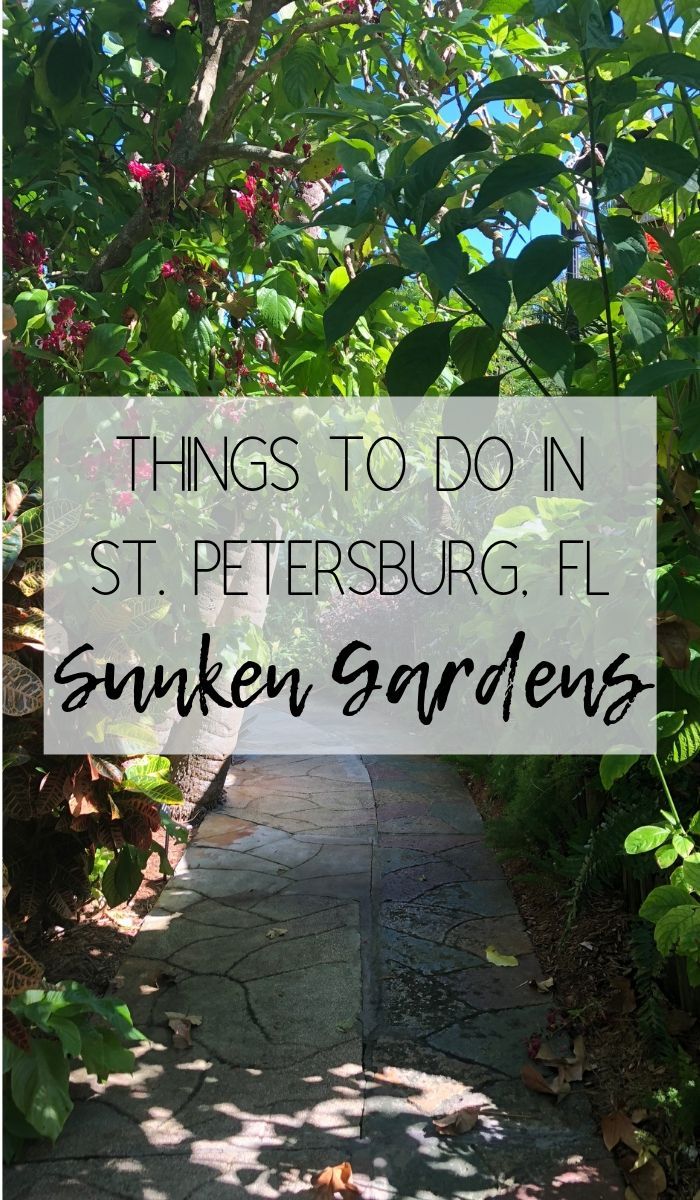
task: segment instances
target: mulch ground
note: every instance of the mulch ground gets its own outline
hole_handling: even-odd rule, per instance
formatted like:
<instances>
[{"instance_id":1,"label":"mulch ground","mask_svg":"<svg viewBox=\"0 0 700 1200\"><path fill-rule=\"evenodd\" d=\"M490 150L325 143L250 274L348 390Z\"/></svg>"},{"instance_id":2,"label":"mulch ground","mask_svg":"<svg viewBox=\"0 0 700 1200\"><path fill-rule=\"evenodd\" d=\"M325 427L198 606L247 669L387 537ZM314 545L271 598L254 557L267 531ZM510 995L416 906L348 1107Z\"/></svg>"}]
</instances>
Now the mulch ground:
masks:
<instances>
[{"instance_id":1,"label":"mulch ground","mask_svg":"<svg viewBox=\"0 0 700 1200\"><path fill-rule=\"evenodd\" d=\"M576 919L565 929L567 900L552 878L532 879L532 863L510 859L502 864L545 976L554 980L551 1024L585 1037L587 1072L584 1078L594 1115L599 1123L617 1111L634 1119L641 1144L648 1144L665 1171L667 1189L658 1191L658 1178L640 1182L625 1200L657 1200L700 1200L700 1155L687 1134L682 1135L652 1103L655 1091L674 1087L674 1068L654 1060L653 1047L642 1040L636 1019L637 1003L629 944L630 915L613 892L588 899ZM668 1027L696 1064L700 1062L700 1023L669 1005L665 1015ZM483 818L488 821L499 816L499 804L479 780L469 779L470 791ZM624 1170L635 1156L621 1144L614 1151Z\"/></svg>"},{"instance_id":2,"label":"mulch ground","mask_svg":"<svg viewBox=\"0 0 700 1200\"><path fill-rule=\"evenodd\" d=\"M43 963L46 979L52 983L68 979L77 980L101 995L108 991L117 975L120 962L124 958L146 915L154 906L169 877L162 876L157 854L149 858L140 888L130 901L111 909L98 900L84 907L76 924L52 930L36 950L36 957ZM168 849L168 858L174 869L184 852L186 845L171 840ZM164 832L161 828L153 837L157 843L164 845Z\"/></svg>"}]
</instances>

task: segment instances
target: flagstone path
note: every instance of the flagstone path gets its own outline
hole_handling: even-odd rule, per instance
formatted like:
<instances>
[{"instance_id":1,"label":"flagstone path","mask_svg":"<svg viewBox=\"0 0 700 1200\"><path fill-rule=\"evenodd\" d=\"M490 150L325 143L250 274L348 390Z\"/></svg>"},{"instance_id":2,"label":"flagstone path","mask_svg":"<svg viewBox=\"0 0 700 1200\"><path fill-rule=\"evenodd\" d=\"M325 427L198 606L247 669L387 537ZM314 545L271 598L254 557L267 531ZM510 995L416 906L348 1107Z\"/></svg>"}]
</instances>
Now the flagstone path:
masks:
<instances>
[{"instance_id":1,"label":"flagstone path","mask_svg":"<svg viewBox=\"0 0 700 1200\"><path fill-rule=\"evenodd\" d=\"M235 1200L307 1193L311 1172L348 1159L366 1200L623 1200L619 1176L592 1123L581 1084L561 1103L526 1090L519 1077L528 1036L545 1028L550 999L527 986L540 970L499 866L484 843L482 821L452 765L432 758L272 758L238 761L231 770L226 807L208 815L134 944L121 990L147 1039L134 1076L119 1076L96 1090L76 1075L76 1108L55 1148L40 1146L29 1161L6 1172L6 1200L60 1200L71 1197L153 1200ZM430 1119L467 1105L485 1105L475 1129L458 1137L437 1136ZM165 1014L170 1010L199 1016L191 1049L175 1050ZM518 967L493 967L484 956L487 945L518 957Z\"/></svg>"}]
</instances>

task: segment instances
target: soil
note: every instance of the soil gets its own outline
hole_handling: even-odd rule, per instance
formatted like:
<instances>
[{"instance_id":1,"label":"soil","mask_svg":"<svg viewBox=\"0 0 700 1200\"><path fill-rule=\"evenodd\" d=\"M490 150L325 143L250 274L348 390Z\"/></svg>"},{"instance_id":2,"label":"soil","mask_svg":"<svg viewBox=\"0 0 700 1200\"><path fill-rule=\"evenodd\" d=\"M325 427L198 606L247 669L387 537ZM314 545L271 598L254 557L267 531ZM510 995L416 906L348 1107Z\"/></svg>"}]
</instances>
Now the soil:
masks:
<instances>
[{"instance_id":1,"label":"soil","mask_svg":"<svg viewBox=\"0 0 700 1200\"><path fill-rule=\"evenodd\" d=\"M167 880L161 873L158 855L149 857L140 888L130 901L111 909L106 907L102 901L94 901L83 908L76 924L51 930L36 951L36 957L43 963L46 979L52 984L68 978L83 983L102 996L114 985L121 960L126 954L146 915L155 904ZM174 869L187 846L171 839L168 848L168 859ZM160 828L154 835L154 841L164 846L165 832Z\"/></svg>"},{"instance_id":2,"label":"soil","mask_svg":"<svg viewBox=\"0 0 700 1200\"><path fill-rule=\"evenodd\" d=\"M637 1005L628 935L632 919L619 896L609 891L588 899L576 919L563 929L568 901L551 877L532 878L532 863L510 859L502 864L546 979L553 978L552 1029L567 1028L572 1035L584 1035L587 1071L583 1078L597 1122L618 1110L633 1117L641 1144L649 1147L663 1167L668 1188L659 1193L655 1179L639 1180L640 1191L630 1190L625 1200L657 1200L700 1200L700 1156L691 1135L681 1133L658 1108L653 1112L653 1093L676 1085L675 1067L654 1060L653 1051L642 1039L635 1016ZM665 1021L693 1062L700 1062L700 1022L668 1004ZM470 791L484 820L496 819L502 806L479 779L469 778ZM623 1170L630 1171L636 1157L621 1142L614 1151Z\"/></svg>"}]
</instances>

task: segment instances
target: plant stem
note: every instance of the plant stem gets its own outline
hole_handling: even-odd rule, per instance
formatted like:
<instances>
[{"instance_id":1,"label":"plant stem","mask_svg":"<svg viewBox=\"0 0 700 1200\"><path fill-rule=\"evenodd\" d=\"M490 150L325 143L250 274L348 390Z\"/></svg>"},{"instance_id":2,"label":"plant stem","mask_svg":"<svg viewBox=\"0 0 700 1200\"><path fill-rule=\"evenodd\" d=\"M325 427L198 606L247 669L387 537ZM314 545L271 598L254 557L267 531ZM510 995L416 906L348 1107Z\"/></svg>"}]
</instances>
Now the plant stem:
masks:
<instances>
[{"instance_id":1,"label":"plant stem","mask_svg":"<svg viewBox=\"0 0 700 1200\"><path fill-rule=\"evenodd\" d=\"M653 754L652 760L661 782L665 797L674 818L681 829L683 828L681 821L667 783L663 770L656 754Z\"/></svg>"},{"instance_id":2,"label":"plant stem","mask_svg":"<svg viewBox=\"0 0 700 1200\"><path fill-rule=\"evenodd\" d=\"M547 397L551 394L542 381L527 361L512 344L502 330L499 335L499 340L521 368L525 370L541 393ZM472 313L477 316L484 324L488 324L476 305L457 287L456 292L467 305Z\"/></svg>"},{"instance_id":3,"label":"plant stem","mask_svg":"<svg viewBox=\"0 0 700 1200\"><path fill-rule=\"evenodd\" d=\"M613 390L615 396L619 395L619 383L618 368L611 309L611 297L605 259L605 247L600 219L600 213L598 197L598 182L596 156L596 134L594 109L591 91L591 84L588 57L586 53L582 52L588 116L591 169L591 196L599 263L605 306L606 322Z\"/></svg>"}]
</instances>

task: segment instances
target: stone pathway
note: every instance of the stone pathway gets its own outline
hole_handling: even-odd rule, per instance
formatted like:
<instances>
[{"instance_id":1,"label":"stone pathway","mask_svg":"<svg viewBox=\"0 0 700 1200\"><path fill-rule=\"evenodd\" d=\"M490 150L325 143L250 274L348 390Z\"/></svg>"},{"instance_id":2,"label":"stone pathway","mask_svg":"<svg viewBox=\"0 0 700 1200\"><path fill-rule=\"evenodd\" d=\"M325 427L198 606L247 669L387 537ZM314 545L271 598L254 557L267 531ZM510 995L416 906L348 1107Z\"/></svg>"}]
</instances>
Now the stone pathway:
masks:
<instances>
[{"instance_id":1,"label":"stone pathway","mask_svg":"<svg viewBox=\"0 0 700 1200\"><path fill-rule=\"evenodd\" d=\"M134 1076L118 1076L96 1092L77 1075L78 1103L56 1148L40 1147L29 1162L6 1172L6 1200L76 1197L152 1200L226 1200L308 1193L310 1172L349 1159L366 1200L621 1200L624 1189L592 1123L581 1084L561 1104L525 1089L519 1077L528 1036L544 1029L551 1000L526 986L540 971L500 869L484 842L482 822L456 771L444 761L425 758L274 758L245 760L232 767L226 807L208 816L135 942L122 989L139 1027L149 1036ZM437 1137L430 1118L478 1102L486 1106L475 1129L457 1138ZM165 1011L201 1015L190 1050L174 1050ZM495 968L484 957L487 945L519 957L518 968ZM162 971L176 977L171 987L154 986Z\"/></svg>"}]
</instances>

